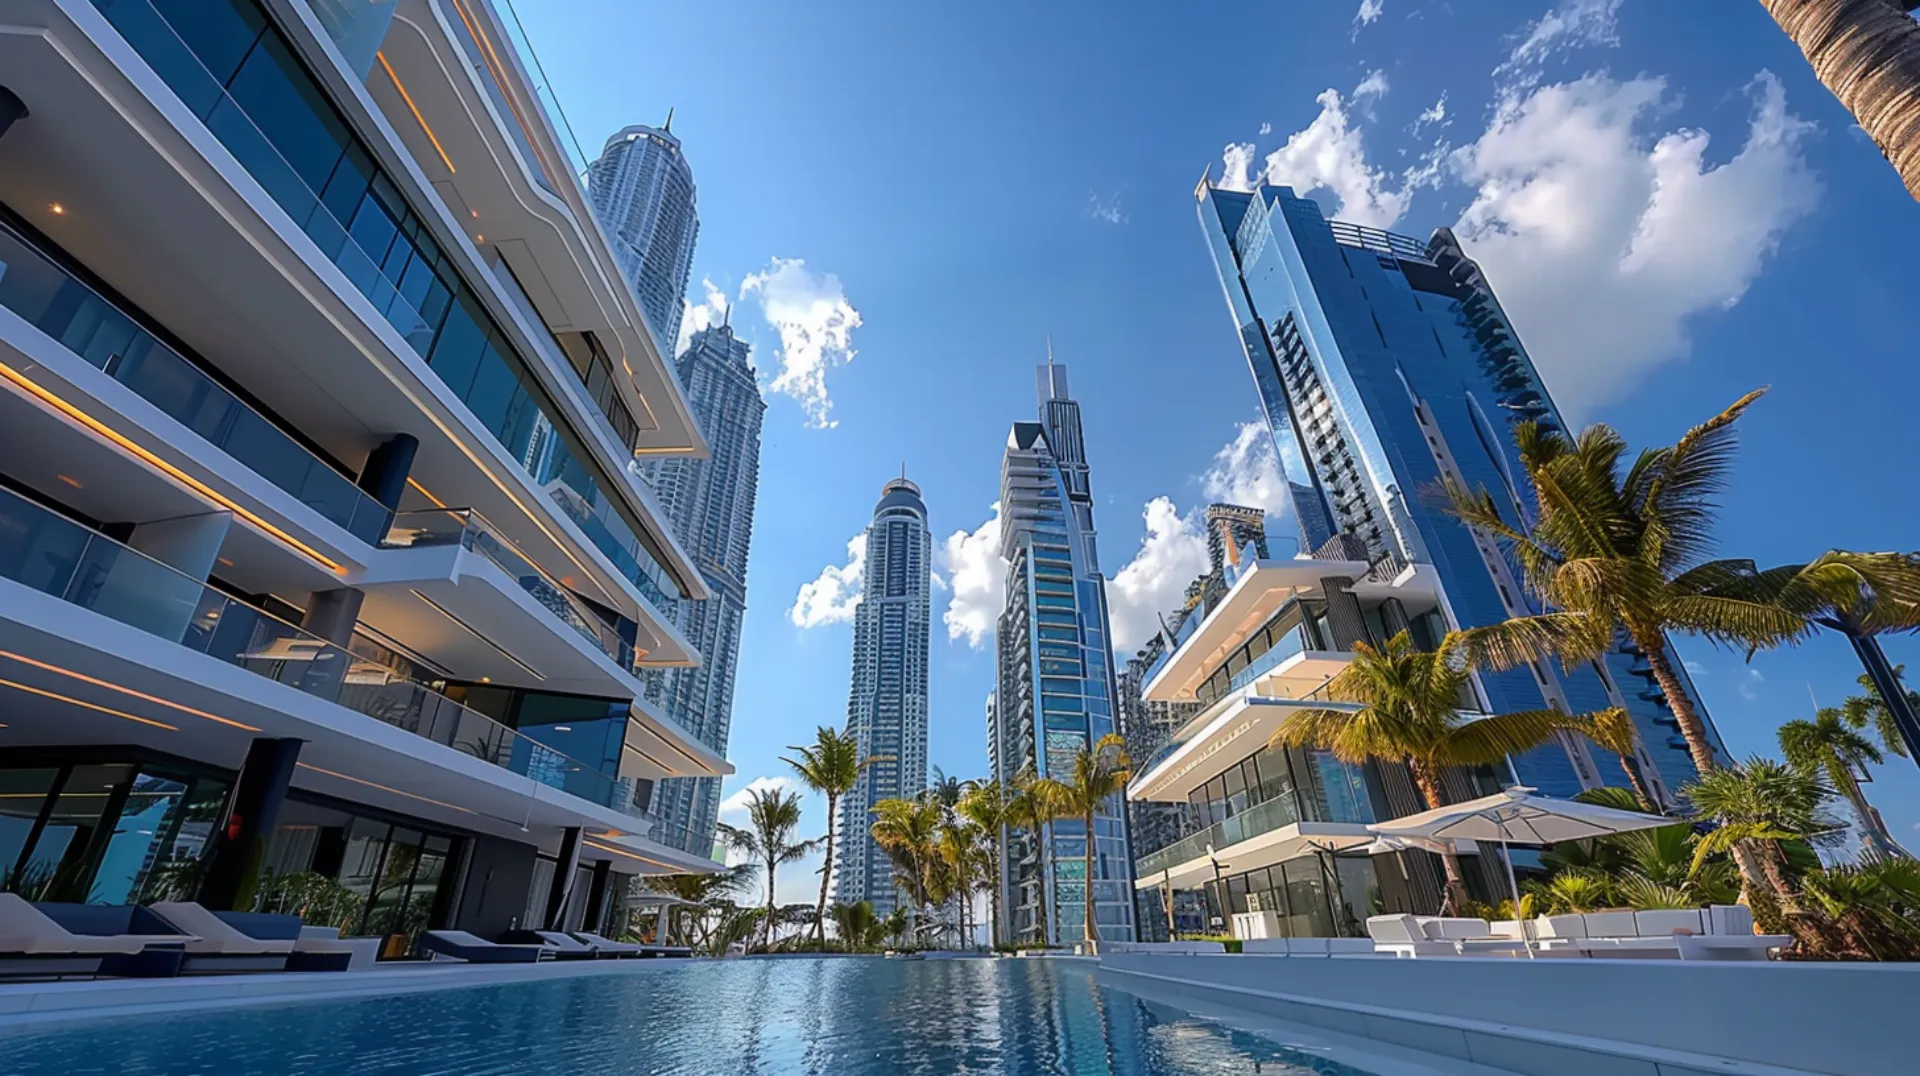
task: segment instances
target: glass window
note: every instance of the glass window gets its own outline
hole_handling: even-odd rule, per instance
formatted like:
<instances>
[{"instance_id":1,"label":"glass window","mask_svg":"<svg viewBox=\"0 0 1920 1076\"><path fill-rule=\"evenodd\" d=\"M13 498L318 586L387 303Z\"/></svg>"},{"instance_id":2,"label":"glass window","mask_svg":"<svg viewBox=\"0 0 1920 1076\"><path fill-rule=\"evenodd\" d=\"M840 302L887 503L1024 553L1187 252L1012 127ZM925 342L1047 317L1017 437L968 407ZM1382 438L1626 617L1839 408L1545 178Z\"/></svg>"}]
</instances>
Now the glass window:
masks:
<instances>
[{"instance_id":1,"label":"glass window","mask_svg":"<svg viewBox=\"0 0 1920 1076\"><path fill-rule=\"evenodd\" d=\"M542 856L536 858L526 904L517 927L524 929L542 929L545 924L545 917L553 876L557 867L557 861Z\"/></svg>"},{"instance_id":2,"label":"glass window","mask_svg":"<svg viewBox=\"0 0 1920 1076\"><path fill-rule=\"evenodd\" d=\"M467 405L484 427L497 433L504 429L508 407L519 382L500 351L502 341L496 336L490 336L482 351L473 383L466 395Z\"/></svg>"},{"instance_id":3,"label":"glass window","mask_svg":"<svg viewBox=\"0 0 1920 1076\"><path fill-rule=\"evenodd\" d=\"M267 34L249 54L229 84L229 93L311 192L324 187L351 138L280 36Z\"/></svg>"},{"instance_id":4,"label":"glass window","mask_svg":"<svg viewBox=\"0 0 1920 1076\"><path fill-rule=\"evenodd\" d=\"M136 777L108 841L88 894L88 902L115 905L124 904L140 887L146 873L166 838L187 791L185 782L154 774L141 774Z\"/></svg>"},{"instance_id":5,"label":"glass window","mask_svg":"<svg viewBox=\"0 0 1920 1076\"><path fill-rule=\"evenodd\" d=\"M1291 937L1324 937L1333 935L1333 925L1326 899L1325 883L1320 858L1316 855L1291 860L1284 864L1284 868Z\"/></svg>"},{"instance_id":6,"label":"glass window","mask_svg":"<svg viewBox=\"0 0 1920 1076\"><path fill-rule=\"evenodd\" d=\"M94 864L112 833L107 811L119 798L133 768L123 764L71 766L41 833L20 864L17 889L31 900L86 902Z\"/></svg>"},{"instance_id":7,"label":"glass window","mask_svg":"<svg viewBox=\"0 0 1920 1076\"><path fill-rule=\"evenodd\" d=\"M15 871L33 830L60 773L57 767L28 769L0 769L0 891L23 891L26 879Z\"/></svg>"},{"instance_id":8,"label":"glass window","mask_svg":"<svg viewBox=\"0 0 1920 1076\"><path fill-rule=\"evenodd\" d=\"M253 46L265 24L262 14L250 0L149 0L212 75L223 83L231 79ZM114 5L137 11L141 3ZM163 26L158 33L169 33Z\"/></svg>"}]
</instances>

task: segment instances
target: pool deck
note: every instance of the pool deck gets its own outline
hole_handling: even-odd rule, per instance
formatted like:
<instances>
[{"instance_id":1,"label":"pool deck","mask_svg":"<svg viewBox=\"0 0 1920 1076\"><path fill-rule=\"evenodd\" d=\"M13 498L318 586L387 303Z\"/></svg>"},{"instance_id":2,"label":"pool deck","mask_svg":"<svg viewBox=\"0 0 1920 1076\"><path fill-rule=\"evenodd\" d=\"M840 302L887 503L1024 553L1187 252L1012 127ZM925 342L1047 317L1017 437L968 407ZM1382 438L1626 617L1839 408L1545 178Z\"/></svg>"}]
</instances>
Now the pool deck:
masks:
<instances>
[{"instance_id":1,"label":"pool deck","mask_svg":"<svg viewBox=\"0 0 1920 1076\"><path fill-rule=\"evenodd\" d=\"M534 981L656 973L688 963L682 960L603 960L599 961L552 961L535 964L474 964L450 962L416 962L385 964L368 971L275 973L193 976L168 979L108 979L0 984L0 1031L23 1025L181 1011L204 1011L259 1005L274 1005L324 999L343 1000Z\"/></svg>"}]
</instances>

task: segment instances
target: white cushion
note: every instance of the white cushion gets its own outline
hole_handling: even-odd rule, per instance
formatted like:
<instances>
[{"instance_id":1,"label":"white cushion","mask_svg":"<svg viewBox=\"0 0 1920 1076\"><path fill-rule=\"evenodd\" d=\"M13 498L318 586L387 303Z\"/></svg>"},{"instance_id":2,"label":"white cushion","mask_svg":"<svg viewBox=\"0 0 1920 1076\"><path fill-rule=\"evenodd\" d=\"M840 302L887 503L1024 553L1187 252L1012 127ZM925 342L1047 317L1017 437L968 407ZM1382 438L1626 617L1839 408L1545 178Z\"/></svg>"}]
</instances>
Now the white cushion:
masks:
<instances>
[{"instance_id":1,"label":"white cushion","mask_svg":"<svg viewBox=\"0 0 1920 1076\"><path fill-rule=\"evenodd\" d=\"M1627 938L1640 936L1635 919L1635 913L1628 911L1586 913L1583 917L1588 938Z\"/></svg>"},{"instance_id":2,"label":"white cushion","mask_svg":"<svg viewBox=\"0 0 1920 1076\"><path fill-rule=\"evenodd\" d=\"M106 954L138 954L150 942L183 942L191 939L178 936L168 937L129 935L88 935L71 933L17 894L0 892L0 952L31 954L67 953Z\"/></svg>"},{"instance_id":3,"label":"white cushion","mask_svg":"<svg viewBox=\"0 0 1920 1076\"><path fill-rule=\"evenodd\" d=\"M192 954L250 955L286 953L293 951L293 939L270 941L255 939L220 919L215 914L194 902L155 902L149 909L175 928L194 937L187 941L186 950Z\"/></svg>"},{"instance_id":4,"label":"white cushion","mask_svg":"<svg viewBox=\"0 0 1920 1076\"><path fill-rule=\"evenodd\" d=\"M1525 935L1520 922L1516 920L1500 920L1489 923L1490 936L1498 938L1515 939L1523 939Z\"/></svg>"},{"instance_id":5,"label":"white cushion","mask_svg":"<svg viewBox=\"0 0 1920 1076\"><path fill-rule=\"evenodd\" d=\"M1729 905L1715 904L1708 907L1706 917L1709 935L1745 936L1755 934L1755 925L1750 909L1742 905Z\"/></svg>"},{"instance_id":6,"label":"white cushion","mask_svg":"<svg viewBox=\"0 0 1920 1076\"><path fill-rule=\"evenodd\" d=\"M1682 930L1698 935L1704 931L1703 917L1700 909L1661 909L1657 910L1644 910L1633 913L1638 934L1643 937L1666 937Z\"/></svg>"},{"instance_id":7,"label":"white cushion","mask_svg":"<svg viewBox=\"0 0 1920 1076\"><path fill-rule=\"evenodd\" d=\"M1427 938L1433 940L1458 940L1468 938L1484 938L1490 936L1491 929L1486 919L1474 918L1443 918L1425 922L1423 926Z\"/></svg>"},{"instance_id":8,"label":"white cushion","mask_svg":"<svg viewBox=\"0 0 1920 1076\"><path fill-rule=\"evenodd\" d=\"M1401 914L1370 917L1366 922L1368 935L1373 941L1391 944L1405 944L1425 939L1425 934L1416 919L1410 915Z\"/></svg>"},{"instance_id":9,"label":"white cushion","mask_svg":"<svg viewBox=\"0 0 1920 1076\"><path fill-rule=\"evenodd\" d=\"M1535 920L1534 933L1536 938L1545 939L1585 939L1588 935L1584 917L1577 914L1540 916Z\"/></svg>"}]
</instances>

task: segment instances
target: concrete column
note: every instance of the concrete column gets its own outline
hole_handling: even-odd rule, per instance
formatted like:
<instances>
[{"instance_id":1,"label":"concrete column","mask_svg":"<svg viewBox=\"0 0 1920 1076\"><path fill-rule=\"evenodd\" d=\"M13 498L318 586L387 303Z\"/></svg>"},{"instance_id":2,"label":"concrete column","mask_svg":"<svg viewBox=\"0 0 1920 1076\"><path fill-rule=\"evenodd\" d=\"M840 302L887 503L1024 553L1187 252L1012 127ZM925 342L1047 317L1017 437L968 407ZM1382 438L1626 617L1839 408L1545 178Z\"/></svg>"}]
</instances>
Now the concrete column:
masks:
<instances>
[{"instance_id":1,"label":"concrete column","mask_svg":"<svg viewBox=\"0 0 1920 1076\"><path fill-rule=\"evenodd\" d=\"M3 86L0 86L0 136L4 136L13 123L28 116L29 111L19 97Z\"/></svg>"},{"instance_id":2,"label":"concrete column","mask_svg":"<svg viewBox=\"0 0 1920 1076\"><path fill-rule=\"evenodd\" d=\"M551 930L561 929L580 858L580 844L582 832L580 827L568 827L562 830L562 839L558 860L551 884L545 921L540 929Z\"/></svg>"},{"instance_id":3,"label":"concrete column","mask_svg":"<svg viewBox=\"0 0 1920 1076\"><path fill-rule=\"evenodd\" d=\"M357 481L357 486L390 510L397 510L405 491L412 464L417 453L419 441L411 435L402 433L395 435L371 453Z\"/></svg>"},{"instance_id":4,"label":"concrete column","mask_svg":"<svg viewBox=\"0 0 1920 1076\"><path fill-rule=\"evenodd\" d=\"M365 593L355 588L346 587L314 592L299 626L305 630L321 637L343 648L349 646L364 600Z\"/></svg>"},{"instance_id":5,"label":"concrete column","mask_svg":"<svg viewBox=\"0 0 1920 1076\"><path fill-rule=\"evenodd\" d=\"M668 933L672 904L662 904L658 914L656 933L656 944L663 946L671 944L668 938Z\"/></svg>"},{"instance_id":6,"label":"concrete column","mask_svg":"<svg viewBox=\"0 0 1920 1076\"><path fill-rule=\"evenodd\" d=\"M602 926L611 871L611 861L599 861L593 865L588 895L584 910L581 929L599 932Z\"/></svg>"},{"instance_id":7,"label":"concrete column","mask_svg":"<svg viewBox=\"0 0 1920 1076\"><path fill-rule=\"evenodd\" d=\"M258 737L252 741L230 798L230 806L224 826L214 835L208 868L200 887L198 902L211 910L250 910L258 883L261 861L288 791L303 741L298 739Z\"/></svg>"}]
</instances>

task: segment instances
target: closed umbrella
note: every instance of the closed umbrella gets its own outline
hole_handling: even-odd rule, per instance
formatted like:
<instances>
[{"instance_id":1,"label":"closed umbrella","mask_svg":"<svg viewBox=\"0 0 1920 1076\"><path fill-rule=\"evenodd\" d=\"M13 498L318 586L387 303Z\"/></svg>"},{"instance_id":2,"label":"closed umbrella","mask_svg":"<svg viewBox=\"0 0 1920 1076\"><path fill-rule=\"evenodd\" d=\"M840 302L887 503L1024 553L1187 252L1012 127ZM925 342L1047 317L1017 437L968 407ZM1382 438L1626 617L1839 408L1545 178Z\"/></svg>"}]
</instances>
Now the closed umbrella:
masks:
<instances>
[{"instance_id":1,"label":"closed umbrella","mask_svg":"<svg viewBox=\"0 0 1920 1076\"><path fill-rule=\"evenodd\" d=\"M1515 785L1493 795L1368 826L1368 830L1386 839L1497 841L1501 845L1517 920L1521 898L1510 855L1509 844L1544 845L1675 825L1672 818L1537 795L1535 789Z\"/></svg>"}]
</instances>

